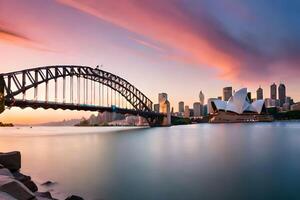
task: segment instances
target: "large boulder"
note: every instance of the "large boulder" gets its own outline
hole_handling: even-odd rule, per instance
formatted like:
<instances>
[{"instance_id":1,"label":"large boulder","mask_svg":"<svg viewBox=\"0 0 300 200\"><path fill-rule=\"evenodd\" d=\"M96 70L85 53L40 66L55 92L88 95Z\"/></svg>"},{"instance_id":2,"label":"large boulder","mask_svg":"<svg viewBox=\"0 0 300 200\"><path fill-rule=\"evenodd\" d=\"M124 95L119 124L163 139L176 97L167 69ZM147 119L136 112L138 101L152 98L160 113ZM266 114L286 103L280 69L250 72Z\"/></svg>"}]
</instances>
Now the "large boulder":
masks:
<instances>
[{"instance_id":1,"label":"large boulder","mask_svg":"<svg viewBox=\"0 0 300 200\"><path fill-rule=\"evenodd\" d=\"M3 200L19 200L15 198L8 194L4 192L1 192L0 190L0 199Z\"/></svg>"},{"instance_id":2,"label":"large boulder","mask_svg":"<svg viewBox=\"0 0 300 200\"><path fill-rule=\"evenodd\" d=\"M16 171L20 169L21 167L21 156L20 152L16 151L12 152L6 153L0 153L0 164L12 171Z\"/></svg>"},{"instance_id":3,"label":"large boulder","mask_svg":"<svg viewBox=\"0 0 300 200\"><path fill-rule=\"evenodd\" d=\"M45 198L52 199L52 196L50 192L35 192L36 197L41 197Z\"/></svg>"},{"instance_id":4,"label":"large boulder","mask_svg":"<svg viewBox=\"0 0 300 200\"><path fill-rule=\"evenodd\" d=\"M0 192L6 193L16 199L21 200L29 200L34 199L35 195L26 187L20 182L10 177L6 176L1 176L0 174Z\"/></svg>"},{"instance_id":5,"label":"large boulder","mask_svg":"<svg viewBox=\"0 0 300 200\"><path fill-rule=\"evenodd\" d=\"M15 179L24 184L27 188L33 192L36 192L38 189L37 185L31 180L31 177L23 174L18 171L14 172L12 174Z\"/></svg>"},{"instance_id":6,"label":"large boulder","mask_svg":"<svg viewBox=\"0 0 300 200\"><path fill-rule=\"evenodd\" d=\"M13 178L13 176L11 172L7 169L6 168L2 168L1 170L0 168L0 175L5 176L7 176Z\"/></svg>"},{"instance_id":7,"label":"large boulder","mask_svg":"<svg viewBox=\"0 0 300 200\"><path fill-rule=\"evenodd\" d=\"M84 200L84 199L78 196L74 195L68 197L64 200Z\"/></svg>"}]
</instances>

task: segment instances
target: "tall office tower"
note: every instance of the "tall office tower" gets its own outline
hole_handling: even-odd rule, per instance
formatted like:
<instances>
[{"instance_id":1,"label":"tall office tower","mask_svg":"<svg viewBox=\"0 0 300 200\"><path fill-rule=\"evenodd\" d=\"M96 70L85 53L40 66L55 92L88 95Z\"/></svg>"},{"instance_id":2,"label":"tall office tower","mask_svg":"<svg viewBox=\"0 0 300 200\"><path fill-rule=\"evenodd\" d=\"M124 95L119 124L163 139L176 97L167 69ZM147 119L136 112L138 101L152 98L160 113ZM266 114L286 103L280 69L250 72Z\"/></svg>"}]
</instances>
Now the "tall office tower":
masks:
<instances>
[{"instance_id":1,"label":"tall office tower","mask_svg":"<svg viewBox=\"0 0 300 200\"><path fill-rule=\"evenodd\" d=\"M179 108L178 106L178 112L183 113L184 111L184 102L182 101L181 100L178 104Z\"/></svg>"},{"instance_id":2,"label":"tall office tower","mask_svg":"<svg viewBox=\"0 0 300 200\"><path fill-rule=\"evenodd\" d=\"M200 117L202 113L202 104L199 102L195 102L193 105L194 118L195 117Z\"/></svg>"},{"instance_id":3,"label":"tall office tower","mask_svg":"<svg viewBox=\"0 0 300 200\"><path fill-rule=\"evenodd\" d=\"M276 100L277 98L277 86L274 82L270 87L270 98Z\"/></svg>"},{"instance_id":4,"label":"tall office tower","mask_svg":"<svg viewBox=\"0 0 300 200\"><path fill-rule=\"evenodd\" d=\"M280 106L282 107L285 102L286 98L286 89L285 85L281 83L278 88L278 92L279 96Z\"/></svg>"},{"instance_id":5,"label":"tall office tower","mask_svg":"<svg viewBox=\"0 0 300 200\"><path fill-rule=\"evenodd\" d=\"M199 100L201 105L204 105L205 97L202 91L202 89L199 94Z\"/></svg>"},{"instance_id":6,"label":"tall office tower","mask_svg":"<svg viewBox=\"0 0 300 200\"><path fill-rule=\"evenodd\" d=\"M184 117L189 118L190 116L190 110L188 105L186 105L184 111Z\"/></svg>"},{"instance_id":7,"label":"tall office tower","mask_svg":"<svg viewBox=\"0 0 300 200\"><path fill-rule=\"evenodd\" d=\"M165 93L159 93L158 99L158 103L162 103L168 100L168 95Z\"/></svg>"},{"instance_id":8,"label":"tall office tower","mask_svg":"<svg viewBox=\"0 0 300 200\"><path fill-rule=\"evenodd\" d=\"M262 100L263 98L263 89L260 87L259 87L256 92L257 98L257 100Z\"/></svg>"},{"instance_id":9,"label":"tall office tower","mask_svg":"<svg viewBox=\"0 0 300 200\"><path fill-rule=\"evenodd\" d=\"M227 87L223 88L223 99L224 101L228 101L229 99L232 95L232 87Z\"/></svg>"},{"instance_id":10,"label":"tall office tower","mask_svg":"<svg viewBox=\"0 0 300 200\"><path fill-rule=\"evenodd\" d=\"M158 104L154 104L154 112L155 112L159 113L159 109L160 105Z\"/></svg>"}]
</instances>

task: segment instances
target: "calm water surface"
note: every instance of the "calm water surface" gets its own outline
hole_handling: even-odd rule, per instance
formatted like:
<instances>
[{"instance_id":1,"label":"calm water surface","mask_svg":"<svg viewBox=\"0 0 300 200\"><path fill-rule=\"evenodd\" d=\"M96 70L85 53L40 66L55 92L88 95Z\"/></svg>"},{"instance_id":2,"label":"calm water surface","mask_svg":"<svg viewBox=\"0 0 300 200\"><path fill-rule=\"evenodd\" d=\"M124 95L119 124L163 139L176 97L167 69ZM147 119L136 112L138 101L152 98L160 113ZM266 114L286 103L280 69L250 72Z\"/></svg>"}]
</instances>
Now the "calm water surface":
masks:
<instances>
[{"instance_id":1,"label":"calm water surface","mask_svg":"<svg viewBox=\"0 0 300 200\"><path fill-rule=\"evenodd\" d=\"M58 196L63 196L74 193L89 199L119 200L126 199L156 199L163 200L196 199L300 199L300 122L275 122L273 123L243 124L204 124L185 126L177 126L166 128L153 128L139 129L99 127L82 128L78 127L64 127L0 128L0 151L18 150L22 152L23 165L22 171L31 175L39 183L50 179L58 183L50 188L42 188L52 190Z\"/></svg>"}]
</instances>

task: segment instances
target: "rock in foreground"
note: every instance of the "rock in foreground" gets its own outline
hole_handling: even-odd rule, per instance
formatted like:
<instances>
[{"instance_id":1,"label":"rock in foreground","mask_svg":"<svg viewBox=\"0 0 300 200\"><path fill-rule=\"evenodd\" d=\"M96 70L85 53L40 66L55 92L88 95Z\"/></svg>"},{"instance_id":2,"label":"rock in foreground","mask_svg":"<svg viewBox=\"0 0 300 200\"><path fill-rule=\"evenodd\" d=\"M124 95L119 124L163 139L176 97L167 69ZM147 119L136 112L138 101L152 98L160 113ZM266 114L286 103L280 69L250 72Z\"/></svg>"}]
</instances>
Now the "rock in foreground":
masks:
<instances>
[{"instance_id":1,"label":"rock in foreground","mask_svg":"<svg viewBox=\"0 0 300 200\"><path fill-rule=\"evenodd\" d=\"M38 188L36 184L31 180L31 177L23 174L19 171L21 167L21 156L20 152L16 152L4 153L0 153L0 200L57 200L52 197L51 192L38 192ZM82 200L84 199L78 196L72 195L65 200ZM52 185L53 183L49 181L48 184Z\"/></svg>"}]
</instances>

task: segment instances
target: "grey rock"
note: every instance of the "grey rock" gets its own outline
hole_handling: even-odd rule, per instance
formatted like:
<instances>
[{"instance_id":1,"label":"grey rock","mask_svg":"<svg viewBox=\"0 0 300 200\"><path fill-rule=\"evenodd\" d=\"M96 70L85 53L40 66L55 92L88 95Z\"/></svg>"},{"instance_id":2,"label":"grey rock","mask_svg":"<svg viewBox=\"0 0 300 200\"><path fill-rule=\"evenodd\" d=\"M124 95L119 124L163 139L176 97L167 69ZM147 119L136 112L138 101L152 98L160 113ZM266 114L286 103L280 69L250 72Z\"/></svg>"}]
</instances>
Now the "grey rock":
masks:
<instances>
[{"instance_id":1,"label":"grey rock","mask_svg":"<svg viewBox=\"0 0 300 200\"><path fill-rule=\"evenodd\" d=\"M0 199L3 200L17 200L17 199L8 194L4 192L1 192L0 190Z\"/></svg>"},{"instance_id":2,"label":"grey rock","mask_svg":"<svg viewBox=\"0 0 300 200\"><path fill-rule=\"evenodd\" d=\"M45 182L40 185L45 186L51 186L55 184L56 184L56 182L48 181Z\"/></svg>"},{"instance_id":3,"label":"grey rock","mask_svg":"<svg viewBox=\"0 0 300 200\"><path fill-rule=\"evenodd\" d=\"M50 199L52 199L52 196L50 192L35 192L36 197L42 197Z\"/></svg>"},{"instance_id":4,"label":"grey rock","mask_svg":"<svg viewBox=\"0 0 300 200\"><path fill-rule=\"evenodd\" d=\"M31 177L23 174L18 171L14 172L12 174L15 179L23 183L31 180Z\"/></svg>"},{"instance_id":5,"label":"grey rock","mask_svg":"<svg viewBox=\"0 0 300 200\"><path fill-rule=\"evenodd\" d=\"M74 195L68 197L64 200L84 200L84 199L78 196Z\"/></svg>"},{"instance_id":6,"label":"grey rock","mask_svg":"<svg viewBox=\"0 0 300 200\"><path fill-rule=\"evenodd\" d=\"M16 171L20 169L21 167L21 156L20 152L16 151L12 152L6 153L0 153L0 164L7 168L11 171Z\"/></svg>"},{"instance_id":7,"label":"grey rock","mask_svg":"<svg viewBox=\"0 0 300 200\"><path fill-rule=\"evenodd\" d=\"M7 169L6 168L2 168L1 170L0 168L0 175L5 176L7 176L13 178L13 176L11 172Z\"/></svg>"},{"instance_id":8,"label":"grey rock","mask_svg":"<svg viewBox=\"0 0 300 200\"><path fill-rule=\"evenodd\" d=\"M23 183L31 192L37 192L38 191L38 187L37 186L33 181L30 180Z\"/></svg>"},{"instance_id":9,"label":"grey rock","mask_svg":"<svg viewBox=\"0 0 300 200\"><path fill-rule=\"evenodd\" d=\"M8 194L14 198L20 200L29 200L34 199L35 195L26 187L20 182L10 177L6 176L1 176L0 174L0 191Z\"/></svg>"}]
</instances>

